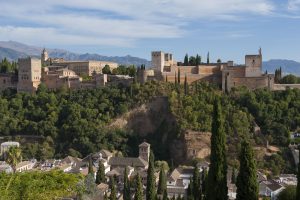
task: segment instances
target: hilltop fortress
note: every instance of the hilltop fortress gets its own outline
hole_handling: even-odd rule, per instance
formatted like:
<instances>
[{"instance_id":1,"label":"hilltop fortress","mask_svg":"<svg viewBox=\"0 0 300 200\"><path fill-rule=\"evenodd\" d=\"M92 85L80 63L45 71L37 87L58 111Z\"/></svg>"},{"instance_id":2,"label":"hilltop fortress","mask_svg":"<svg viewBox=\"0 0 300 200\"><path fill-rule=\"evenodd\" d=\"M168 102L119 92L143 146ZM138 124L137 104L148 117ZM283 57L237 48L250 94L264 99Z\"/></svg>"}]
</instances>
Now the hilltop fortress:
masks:
<instances>
[{"instance_id":1,"label":"hilltop fortress","mask_svg":"<svg viewBox=\"0 0 300 200\"><path fill-rule=\"evenodd\" d=\"M224 91L229 91L234 87L244 86L250 89L267 88L271 90L284 90L287 88L300 88L300 84L274 84L274 74L262 73L262 52L260 48L257 55L245 55L245 64L241 65L235 65L233 61L224 62L210 63L208 58L206 64L198 60L197 64L189 65L185 65L181 62L176 62L172 54L154 50L151 54L152 60L152 65L150 69L143 67L137 69L137 81L143 83L153 80L160 81L177 82L182 85L186 79L189 84L199 81L205 81L219 86ZM111 85L116 85L121 84L129 86L135 78L123 75L103 74L102 69L107 65L111 70L118 67L118 63L103 61L66 61L61 58L50 58L45 48L41 54L41 59L31 58L32 57L18 59L18 74L4 73L0 74L0 91L8 88L15 89L19 92L25 92L34 93L42 82L50 90L56 90L65 87L72 90L89 89Z\"/></svg>"},{"instance_id":2,"label":"hilltop fortress","mask_svg":"<svg viewBox=\"0 0 300 200\"><path fill-rule=\"evenodd\" d=\"M140 82L144 82L148 80L156 80L172 82L178 81L180 83L184 83L185 77L188 83L192 83L196 81L206 81L220 86L223 91L229 91L232 87L245 86L250 89L265 88L272 90L274 89L274 74L266 74L262 73L262 53L260 48L257 55L245 55L245 65L234 65L234 61L211 63L203 63L193 66L185 66L181 63L175 61L172 54L159 51L155 51L151 53L152 61L152 67L150 70L144 69L139 70L138 74Z\"/></svg>"}]
</instances>

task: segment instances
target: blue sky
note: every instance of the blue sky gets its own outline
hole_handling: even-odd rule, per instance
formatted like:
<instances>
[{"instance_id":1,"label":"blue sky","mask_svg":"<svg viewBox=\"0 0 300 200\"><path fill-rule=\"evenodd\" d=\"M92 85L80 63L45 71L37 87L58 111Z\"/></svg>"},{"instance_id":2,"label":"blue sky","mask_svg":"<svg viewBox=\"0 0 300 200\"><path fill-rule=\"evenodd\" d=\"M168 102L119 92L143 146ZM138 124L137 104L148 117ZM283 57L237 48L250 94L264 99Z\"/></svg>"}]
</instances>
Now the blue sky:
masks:
<instances>
[{"instance_id":1,"label":"blue sky","mask_svg":"<svg viewBox=\"0 0 300 200\"><path fill-rule=\"evenodd\" d=\"M114 56L131 55L150 59L150 52L154 49L174 53L176 60L182 60L185 53L192 55L198 53L204 57L210 51L211 61L219 58L224 61L233 60L239 63L243 63L245 54L257 53L259 47L262 47L264 60L275 58L289 59L300 61L300 0L158 0L145 1L139 0L25 0L0 0L0 41L12 40L32 45L50 48L61 48L80 53L98 53L104 55Z\"/></svg>"}]
</instances>

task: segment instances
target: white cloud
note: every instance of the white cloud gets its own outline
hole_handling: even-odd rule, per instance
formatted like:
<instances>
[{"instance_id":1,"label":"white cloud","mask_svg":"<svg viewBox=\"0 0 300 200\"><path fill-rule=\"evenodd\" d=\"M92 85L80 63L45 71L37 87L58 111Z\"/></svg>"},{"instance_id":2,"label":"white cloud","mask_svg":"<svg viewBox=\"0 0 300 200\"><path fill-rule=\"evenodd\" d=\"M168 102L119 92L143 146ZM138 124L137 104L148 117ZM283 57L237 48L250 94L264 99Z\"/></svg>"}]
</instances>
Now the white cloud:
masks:
<instances>
[{"instance_id":1,"label":"white cloud","mask_svg":"<svg viewBox=\"0 0 300 200\"><path fill-rule=\"evenodd\" d=\"M1 3L2 10L0 17L11 22L10 26L0 26L0 40L7 40L30 41L34 44L91 44L119 46L129 46L134 44L138 39L153 38L171 38L182 37L187 31L188 24L192 21L223 20L234 20L238 17L249 14L256 15L266 15L272 13L274 6L270 0L161 0L153 0L149 1L139 0L42 0L11 0Z\"/></svg>"},{"instance_id":2,"label":"white cloud","mask_svg":"<svg viewBox=\"0 0 300 200\"><path fill-rule=\"evenodd\" d=\"M289 0L288 3L288 9L292 11L296 11L299 10L300 6L300 0Z\"/></svg>"}]
</instances>

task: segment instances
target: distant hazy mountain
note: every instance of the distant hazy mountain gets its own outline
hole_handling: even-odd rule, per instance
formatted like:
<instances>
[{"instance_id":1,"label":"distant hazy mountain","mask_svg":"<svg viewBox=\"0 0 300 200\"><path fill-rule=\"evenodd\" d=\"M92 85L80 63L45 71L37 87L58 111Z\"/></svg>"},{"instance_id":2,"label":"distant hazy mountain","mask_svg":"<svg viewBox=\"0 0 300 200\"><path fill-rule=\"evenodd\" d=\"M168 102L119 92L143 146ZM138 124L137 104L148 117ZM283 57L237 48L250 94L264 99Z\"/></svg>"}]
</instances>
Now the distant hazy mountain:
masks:
<instances>
[{"instance_id":1,"label":"distant hazy mountain","mask_svg":"<svg viewBox=\"0 0 300 200\"><path fill-rule=\"evenodd\" d=\"M136 57L133 57L129 55L125 56L104 56L97 54L88 54L90 53L83 54L79 54L71 52L66 50L60 49L47 49L48 52L50 57L54 57L63 58L66 60L96 60L109 61L116 62L120 64L130 65L132 64L138 66L142 65L140 64L145 64L146 66L150 66L151 62L145 59ZM3 59L5 57L9 59L10 60L15 60L21 57L31 56L40 57L41 52L43 48L41 47L36 47L13 41L0 41L0 59Z\"/></svg>"},{"instance_id":2,"label":"distant hazy mountain","mask_svg":"<svg viewBox=\"0 0 300 200\"><path fill-rule=\"evenodd\" d=\"M300 63L292 60L276 59L271 59L271 60L263 62L263 69L264 71L267 70L269 74L270 73L274 73L276 69L277 69L280 67L282 68L282 72L285 74L293 74L299 76L300 76Z\"/></svg>"}]
</instances>

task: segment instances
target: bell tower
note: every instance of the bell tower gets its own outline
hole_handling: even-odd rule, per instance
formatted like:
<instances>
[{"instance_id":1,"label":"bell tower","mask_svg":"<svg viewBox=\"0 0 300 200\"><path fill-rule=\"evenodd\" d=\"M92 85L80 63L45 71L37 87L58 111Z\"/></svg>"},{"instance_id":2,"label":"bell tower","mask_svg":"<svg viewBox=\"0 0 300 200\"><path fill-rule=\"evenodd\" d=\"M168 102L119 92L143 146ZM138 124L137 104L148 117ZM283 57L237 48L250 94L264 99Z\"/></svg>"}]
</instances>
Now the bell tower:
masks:
<instances>
[{"instance_id":1,"label":"bell tower","mask_svg":"<svg viewBox=\"0 0 300 200\"><path fill-rule=\"evenodd\" d=\"M150 150L150 144L146 142L143 142L143 143L139 145L139 157L143 159L148 162L149 162Z\"/></svg>"},{"instance_id":2,"label":"bell tower","mask_svg":"<svg viewBox=\"0 0 300 200\"><path fill-rule=\"evenodd\" d=\"M41 55L41 62L42 66L45 66L46 62L47 61L49 57L48 53L45 48L44 48Z\"/></svg>"}]
</instances>

